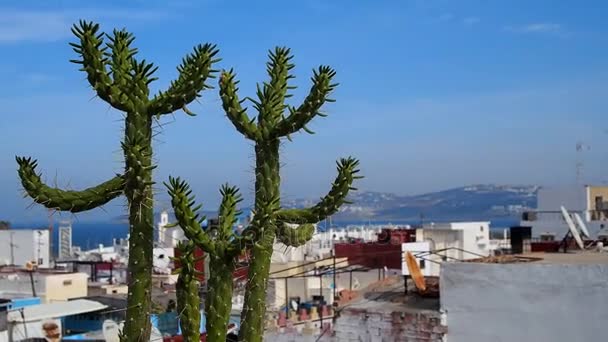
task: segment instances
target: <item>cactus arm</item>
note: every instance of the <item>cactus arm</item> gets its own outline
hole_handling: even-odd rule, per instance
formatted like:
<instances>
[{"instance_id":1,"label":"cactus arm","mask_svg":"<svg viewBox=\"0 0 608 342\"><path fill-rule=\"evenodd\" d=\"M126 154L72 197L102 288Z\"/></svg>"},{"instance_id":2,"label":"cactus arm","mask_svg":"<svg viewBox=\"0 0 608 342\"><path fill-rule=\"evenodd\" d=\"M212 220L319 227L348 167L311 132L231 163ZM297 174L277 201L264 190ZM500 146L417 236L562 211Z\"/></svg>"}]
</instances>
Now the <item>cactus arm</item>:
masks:
<instances>
[{"instance_id":1,"label":"cactus arm","mask_svg":"<svg viewBox=\"0 0 608 342\"><path fill-rule=\"evenodd\" d=\"M76 53L79 55L80 59L71 60L71 62L82 65L80 70L87 72L87 80L100 98L115 108L121 111L128 111L131 109L130 104L127 100L128 96L123 91L119 85L121 80L128 76L122 72L122 67L117 68L115 77L119 82L115 83L106 69L110 63L107 51L108 46L103 46L103 33L99 33L99 24L84 21L80 21L78 25L73 25L72 30L73 34L80 40L79 43L70 43ZM111 63L116 67L118 60ZM129 55L129 51L124 54Z\"/></svg>"},{"instance_id":2,"label":"cactus arm","mask_svg":"<svg viewBox=\"0 0 608 342\"><path fill-rule=\"evenodd\" d=\"M248 139L252 140L256 140L258 135L258 129L252 118L251 120L247 114L247 108L242 108L241 104L245 100L239 100L237 87L238 83L235 79L235 75L233 71L222 71L219 81L220 95L225 113L236 129Z\"/></svg>"},{"instance_id":3,"label":"cactus arm","mask_svg":"<svg viewBox=\"0 0 608 342\"><path fill-rule=\"evenodd\" d=\"M357 168L360 162L352 157L344 158L337 162L337 168L338 174L335 179L332 187L328 194L321 199L317 204L312 207L303 209L283 209L278 212L277 217L279 220L292 223L317 223L322 220L338 211L339 207L343 204L350 203L345 199L349 192L355 190L352 186L354 180L363 177L356 175L360 172Z\"/></svg>"},{"instance_id":4,"label":"cactus arm","mask_svg":"<svg viewBox=\"0 0 608 342\"><path fill-rule=\"evenodd\" d=\"M273 137L279 137L288 136L302 129L309 133L313 133L305 126L316 116L326 116L320 112L320 109L325 102L335 102L327 96L337 87L338 83L331 83L335 76L336 72L328 66L320 66L314 73L312 79L313 84L309 93L302 104L297 109L289 106L290 115L279 122L273 131Z\"/></svg>"},{"instance_id":5,"label":"cactus arm","mask_svg":"<svg viewBox=\"0 0 608 342\"><path fill-rule=\"evenodd\" d=\"M278 47L273 51L269 51L269 61L267 64L267 73L270 79L268 83L264 82L263 87L257 86L257 94L258 100L249 99L254 103L254 107L259 113L258 118L259 126L268 128L262 132L265 138L269 138L273 128L282 119L284 110L289 107L285 103L285 99L292 96L286 91L296 88L287 86L288 80L295 77L288 72L295 66L289 62L294 57L290 55L290 49Z\"/></svg>"},{"instance_id":6,"label":"cactus arm","mask_svg":"<svg viewBox=\"0 0 608 342\"><path fill-rule=\"evenodd\" d=\"M184 231L186 237L192 241L206 252L212 254L217 252L216 243L212 240L207 231L203 230L201 225L205 218L204 216L199 218L197 211L202 207L201 205L191 208L196 205L195 196L191 195L192 191L187 183L179 178L170 177L169 184L165 183L165 185L168 189L168 192L171 197L171 201L174 212L179 225Z\"/></svg>"},{"instance_id":7,"label":"cactus arm","mask_svg":"<svg viewBox=\"0 0 608 342\"><path fill-rule=\"evenodd\" d=\"M222 201L219 210L219 219L220 227L218 236L218 240L223 240L227 241L235 237L233 227L237 220L237 216L242 215L241 211L237 209L238 204L242 201L242 197L239 193L239 189L236 187L232 187L225 183L220 189L220 193L222 196Z\"/></svg>"},{"instance_id":8,"label":"cactus arm","mask_svg":"<svg viewBox=\"0 0 608 342\"><path fill-rule=\"evenodd\" d=\"M294 68L294 64L290 63L294 56L290 54L290 49L283 47L284 48L278 47L273 51L268 52L270 61L267 64L267 72L270 78L270 86L278 100L282 105L285 101L285 99L291 97L291 95L287 93L288 90L297 88L287 84L288 80L296 78L288 72Z\"/></svg>"},{"instance_id":9,"label":"cactus arm","mask_svg":"<svg viewBox=\"0 0 608 342\"><path fill-rule=\"evenodd\" d=\"M176 258L180 262L180 267L177 271L179 275L176 285L177 309L179 316L179 323L184 341L198 341L200 338L200 302L198 281L195 278L195 271L193 266L195 262L193 254L194 250L194 244L190 241L178 244L177 248L180 250L180 256Z\"/></svg>"},{"instance_id":10,"label":"cactus arm","mask_svg":"<svg viewBox=\"0 0 608 342\"><path fill-rule=\"evenodd\" d=\"M295 228L290 227L288 224L284 222L278 225L277 238L280 242L288 246L294 247L298 247L303 245L311 239L315 231L314 225L308 223L300 225Z\"/></svg>"},{"instance_id":11,"label":"cactus arm","mask_svg":"<svg viewBox=\"0 0 608 342\"><path fill-rule=\"evenodd\" d=\"M74 213L89 210L100 206L123 194L125 183L123 176L117 176L96 186L79 191L68 191L50 187L42 182L40 175L36 173L37 161L30 158L20 157L15 157L19 166L18 172L22 185L27 193L35 202L43 205L48 208L63 211L68 211Z\"/></svg>"},{"instance_id":12,"label":"cactus arm","mask_svg":"<svg viewBox=\"0 0 608 342\"><path fill-rule=\"evenodd\" d=\"M235 268L235 258L226 259L216 255L209 255L210 277L207 282L207 293L205 303L207 342L225 342L232 306L233 284L233 275Z\"/></svg>"},{"instance_id":13,"label":"cactus arm","mask_svg":"<svg viewBox=\"0 0 608 342\"><path fill-rule=\"evenodd\" d=\"M213 65L221 59L215 57L218 52L215 45L211 44L197 45L193 52L187 55L177 69L179 73L178 79L171 82L170 86L167 90L156 95L152 100L149 109L149 114L154 115L168 114L177 110L182 109L189 115L194 115L185 107L190 103L200 96L199 92L213 87L205 83L209 78L215 78L214 74L218 71L211 68Z\"/></svg>"}]
</instances>

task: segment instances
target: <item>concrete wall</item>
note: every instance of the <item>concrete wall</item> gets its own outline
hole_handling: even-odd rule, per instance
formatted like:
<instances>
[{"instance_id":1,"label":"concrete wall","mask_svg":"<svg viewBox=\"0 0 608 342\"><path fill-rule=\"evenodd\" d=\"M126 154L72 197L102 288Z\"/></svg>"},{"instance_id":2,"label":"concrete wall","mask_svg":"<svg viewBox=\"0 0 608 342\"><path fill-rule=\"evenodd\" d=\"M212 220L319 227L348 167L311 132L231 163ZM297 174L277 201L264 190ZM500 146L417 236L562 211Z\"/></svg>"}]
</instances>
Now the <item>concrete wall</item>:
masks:
<instances>
[{"instance_id":1,"label":"concrete wall","mask_svg":"<svg viewBox=\"0 0 608 342\"><path fill-rule=\"evenodd\" d=\"M87 275L83 273L70 273L68 274L59 274L49 275L44 278L46 279L45 286L45 302L50 303L58 301L65 301L74 298L86 297L88 292Z\"/></svg>"},{"instance_id":2,"label":"concrete wall","mask_svg":"<svg viewBox=\"0 0 608 342\"><path fill-rule=\"evenodd\" d=\"M569 211L582 211L587 210L587 191L585 187L573 185L572 186L552 187L543 187L538 190L537 199L537 211L556 211L560 210L560 206L564 206Z\"/></svg>"},{"instance_id":3,"label":"concrete wall","mask_svg":"<svg viewBox=\"0 0 608 342\"><path fill-rule=\"evenodd\" d=\"M36 295L40 297L43 303L49 303L57 301L65 301L69 299L83 297L87 297L87 275L83 273L51 274L39 274L34 274L34 287L36 291ZM0 289L3 291L28 295L32 295L31 281L28 273L15 273L0 276Z\"/></svg>"},{"instance_id":4,"label":"concrete wall","mask_svg":"<svg viewBox=\"0 0 608 342\"><path fill-rule=\"evenodd\" d=\"M550 341L554 342L589 341L604 341L606 337L604 322L608 322L608 265L515 264L446 263L442 265L440 284L442 310L446 311L449 330L448 338L449 342L526 341Z\"/></svg>"},{"instance_id":5,"label":"concrete wall","mask_svg":"<svg viewBox=\"0 0 608 342\"><path fill-rule=\"evenodd\" d=\"M335 335L331 341L340 342L360 341L365 342L383 342L406 341L435 342L443 342L448 328L443 324L440 312L422 311L413 312L397 311L372 310L350 309L347 308L341 312L334 326Z\"/></svg>"},{"instance_id":6,"label":"concrete wall","mask_svg":"<svg viewBox=\"0 0 608 342\"><path fill-rule=\"evenodd\" d=\"M37 262L42 261L38 266L48 268L49 266L50 256L49 231L45 229L38 230L26 229L10 229L8 230L0 230L0 265L8 265L12 262L18 266L24 266L28 262L33 261Z\"/></svg>"}]
</instances>

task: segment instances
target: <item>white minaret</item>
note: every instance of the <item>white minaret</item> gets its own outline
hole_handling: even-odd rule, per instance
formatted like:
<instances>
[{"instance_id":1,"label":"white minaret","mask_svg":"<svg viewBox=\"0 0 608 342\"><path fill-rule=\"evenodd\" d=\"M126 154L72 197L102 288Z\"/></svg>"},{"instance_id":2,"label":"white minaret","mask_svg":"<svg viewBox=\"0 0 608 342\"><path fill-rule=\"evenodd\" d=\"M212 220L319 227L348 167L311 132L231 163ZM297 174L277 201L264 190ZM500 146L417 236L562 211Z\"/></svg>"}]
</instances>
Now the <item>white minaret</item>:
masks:
<instances>
[{"instance_id":1,"label":"white minaret","mask_svg":"<svg viewBox=\"0 0 608 342\"><path fill-rule=\"evenodd\" d=\"M167 211L163 210L161 213L160 217L160 221L158 224L158 241L159 245L164 247L166 243L165 239L166 237L166 232L167 228L166 227L169 223L169 216Z\"/></svg>"}]
</instances>

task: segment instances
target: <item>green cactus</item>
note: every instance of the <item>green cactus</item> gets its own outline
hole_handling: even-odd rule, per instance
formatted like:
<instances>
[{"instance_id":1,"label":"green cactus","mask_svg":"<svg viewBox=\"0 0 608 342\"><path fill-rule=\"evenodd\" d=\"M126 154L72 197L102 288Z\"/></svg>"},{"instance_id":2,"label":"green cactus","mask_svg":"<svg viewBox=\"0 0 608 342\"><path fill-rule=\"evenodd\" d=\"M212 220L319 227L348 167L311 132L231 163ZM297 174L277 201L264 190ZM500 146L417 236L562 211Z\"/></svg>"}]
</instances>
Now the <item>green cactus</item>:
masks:
<instances>
[{"instance_id":1,"label":"green cactus","mask_svg":"<svg viewBox=\"0 0 608 342\"><path fill-rule=\"evenodd\" d=\"M35 202L59 211L80 212L98 207L123 194L127 197L130 229L129 250L129 286L127 316L122 336L125 341L148 341L150 335L151 285L153 234L153 207L152 170L156 167L152 162L152 123L155 118L181 109L190 115L194 115L185 107L198 97L201 91L212 88L205 82L214 76L213 64L220 60L215 57L218 51L213 44L198 45L182 62L178 69L179 77L171 83L168 89L150 98L149 84L157 79L153 75L157 68L144 60L136 60L137 49L131 46L135 36L124 30L114 30L112 35L105 35L109 41L104 44L104 34L99 32L99 25L91 22L81 21L71 29L78 39L78 43L70 43L80 59L70 61L82 65L81 71L86 71L88 81L99 97L114 108L125 113L125 131L122 145L125 161L124 174L115 177L97 186L81 191L66 191L46 186L36 172L37 161L23 157L16 157L19 167L18 172L24 189Z\"/></svg>"},{"instance_id":2,"label":"green cactus","mask_svg":"<svg viewBox=\"0 0 608 342\"><path fill-rule=\"evenodd\" d=\"M217 226L211 224L204 230L201 225L205 217L199 217L198 211L202 206L197 206L188 184L180 179L170 177L169 184L165 183L172 200L172 206L174 210L178 225L182 227L187 238L207 253L209 258L210 277L207 281L207 293L205 303L207 342L226 342L226 335L231 311L233 288L233 275L238 257L242 252L245 244L242 237L235 234L232 228L241 212L237 210L237 206L242 200L237 188L224 185L221 189L222 201L219 211L219 222Z\"/></svg>"},{"instance_id":3,"label":"green cactus","mask_svg":"<svg viewBox=\"0 0 608 342\"><path fill-rule=\"evenodd\" d=\"M174 271L179 274L176 285L177 309L182 335L185 341L198 341L200 338L200 309L199 284L196 278L197 272L194 267L196 261L194 255L195 245L190 241L186 242L180 242L177 247L181 254L173 260L179 260L180 267Z\"/></svg>"},{"instance_id":4,"label":"green cactus","mask_svg":"<svg viewBox=\"0 0 608 342\"><path fill-rule=\"evenodd\" d=\"M326 116L319 111L325 102L334 102L328 97L337 85L332 83L336 72L327 66L322 66L315 70L312 79L313 84L303 103L297 108L285 104L285 100L291 96L287 91L292 88L286 83L293 77L289 71L295 66L290 62L293 57L288 48L277 48L269 53L269 62L266 67L271 81L257 87L257 100L250 99L258 113L256 124L254 119L250 119L238 96L237 82L233 70L221 72L219 84L223 107L228 117L238 131L255 144L256 166L254 219L243 235L250 237L247 241L251 253L244 307L239 334L239 341L253 342L262 341L266 305L265 301L270 262L275 238L290 246L298 246L310 240L314 231L313 224L336 212L343 203L347 203L345 199L350 190L354 179L360 178L357 174L358 161L353 158L341 159L338 163L338 174L329 193L315 206L305 209L282 210L280 206L280 191L279 147L281 138L286 137L290 140L290 135L301 130L313 134L306 126L315 116ZM288 224L300 225L295 228Z\"/></svg>"}]
</instances>

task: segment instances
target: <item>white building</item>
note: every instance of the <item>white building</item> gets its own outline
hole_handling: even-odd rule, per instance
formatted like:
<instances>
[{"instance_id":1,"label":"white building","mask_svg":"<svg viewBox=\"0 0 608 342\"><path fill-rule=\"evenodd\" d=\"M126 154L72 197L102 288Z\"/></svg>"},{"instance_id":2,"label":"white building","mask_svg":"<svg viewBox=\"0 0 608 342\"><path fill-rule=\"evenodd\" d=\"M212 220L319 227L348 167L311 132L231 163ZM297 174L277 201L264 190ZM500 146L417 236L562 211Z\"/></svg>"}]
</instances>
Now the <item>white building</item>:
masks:
<instances>
[{"instance_id":1,"label":"white building","mask_svg":"<svg viewBox=\"0 0 608 342\"><path fill-rule=\"evenodd\" d=\"M182 228L178 226L174 227L167 227L169 224L169 215L167 211L162 211L160 216L160 220L158 224L158 246L162 248L172 248L176 247L179 241L183 241L187 239Z\"/></svg>"},{"instance_id":2,"label":"white building","mask_svg":"<svg viewBox=\"0 0 608 342\"><path fill-rule=\"evenodd\" d=\"M0 273L0 291L16 294L28 295L40 297L43 303L50 303L60 301L66 301L73 298L87 297L87 274L83 273L51 272L35 272L31 273L22 271L15 271L13 272L4 272Z\"/></svg>"},{"instance_id":3,"label":"white building","mask_svg":"<svg viewBox=\"0 0 608 342\"><path fill-rule=\"evenodd\" d=\"M315 231L310 241L299 247L288 247L279 242L275 242L272 258L272 262L281 263L296 261L303 261L307 260L311 261L323 259L331 255L333 249L334 243L344 242L349 239L355 239L367 242L376 241L379 234L382 228L386 228L386 226L371 226L367 227L361 226L351 226L338 230L330 229L324 232L319 232L317 223L315 225Z\"/></svg>"},{"instance_id":4,"label":"white building","mask_svg":"<svg viewBox=\"0 0 608 342\"><path fill-rule=\"evenodd\" d=\"M537 210L524 213L520 225L532 227L532 235L537 236L548 233L554 235L556 240L564 237L569 229L567 224L560 210L562 206L572 215L579 214L587 228L592 238L596 238L601 232L605 234L608 227L608 186L594 186L587 185L583 186L545 187L538 189L537 200Z\"/></svg>"},{"instance_id":5,"label":"white building","mask_svg":"<svg viewBox=\"0 0 608 342\"><path fill-rule=\"evenodd\" d=\"M68 259L72 258L73 254L72 245L72 226L70 221L64 221L60 223L58 230L59 230L58 249L58 259L61 260Z\"/></svg>"},{"instance_id":6,"label":"white building","mask_svg":"<svg viewBox=\"0 0 608 342\"><path fill-rule=\"evenodd\" d=\"M460 222L433 224L424 225L423 228L416 230L416 242L406 243L402 243L402 251L405 256L405 252L410 251L416 258L424 276L439 276L441 263L475 259L491 255L494 245L490 245L490 238L489 234L490 226L489 222L486 221L482 222ZM410 275L404 257L402 265L402 271L403 275Z\"/></svg>"},{"instance_id":7,"label":"white building","mask_svg":"<svg viewBox=\"0 0 608 342\"><path fill-rule=\"evenodd\" d=\"M490 221L483 221L479 222L458 222L431 224L424 225L422 229L416 229L416 242L431 241L431 249L436 250L442 248L456 247L463 250L462 255L460 259L464 260L477 258L481 256L486 256L490 255ZM461 233L458 237L458 242L454 241L455 235L447 236L443 233L439 232L440 230L457 231Z\"/></svg>"},{"instance_id":8,"label":"white building","mask_svg":"<svg viewBox=\"0 0 608 342\"><path fill-rule=\"evenodd\" d=\"M0 265L9 265L24 266L28 263L32 263L44 268L48 268L50 264L50 237L48 229L11 229L7 230L0 230Z\"/></svg>"}]
</instances>

